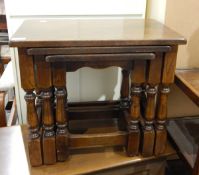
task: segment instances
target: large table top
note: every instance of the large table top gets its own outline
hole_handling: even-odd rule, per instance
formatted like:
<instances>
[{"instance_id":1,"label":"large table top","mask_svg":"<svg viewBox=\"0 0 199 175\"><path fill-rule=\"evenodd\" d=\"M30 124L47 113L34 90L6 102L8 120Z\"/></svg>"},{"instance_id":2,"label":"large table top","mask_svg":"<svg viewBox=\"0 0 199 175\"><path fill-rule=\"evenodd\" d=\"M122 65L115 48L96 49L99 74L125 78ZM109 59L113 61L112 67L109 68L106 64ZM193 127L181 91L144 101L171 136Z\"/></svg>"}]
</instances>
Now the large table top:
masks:
<instances>
[{"instance_id":1,"label":"large table top","mask_svg":"<svg viewBox=\"0 0 199 175\"><path fill-rule=\"evenodd\" d=\"M109 46L144 45L168 45L185 44L186 40L180 35L175 32L162 24L154 20L122 19L55 19L49 19L41 20L26 20L11 38L10 42L10 46L21 47L48 47L55 46L53 47L70 46Z\"/></svg>"},{"instance_id":2,"label":"large table top","mask_svg":"<svg viewBox=\"0 0 199 175\"><path fill-rule=\"evenodd\" d=\"M14 126L12 127L0 128L0 174L3 175L64 175L71 175L84 174L98 171L116 167L121 166L128 165L145 161L153 160L156 158L154 157L143 158L142 156L132 157L127 157L123 149L113 149L109 148L103 149L98 149L98 151L91 151L83 152L81 151L75 154L71 154L69 160L62 163L56 163L55 165L47 166L43 166L35 168L32 168L29 164L26 152L27 152L27 131L28 131L26 126L20 127L22 126ZM175 152L172 147L168 143L167 149L163 157L170 155L175 154Z\"/></svg>"}]
</instances>

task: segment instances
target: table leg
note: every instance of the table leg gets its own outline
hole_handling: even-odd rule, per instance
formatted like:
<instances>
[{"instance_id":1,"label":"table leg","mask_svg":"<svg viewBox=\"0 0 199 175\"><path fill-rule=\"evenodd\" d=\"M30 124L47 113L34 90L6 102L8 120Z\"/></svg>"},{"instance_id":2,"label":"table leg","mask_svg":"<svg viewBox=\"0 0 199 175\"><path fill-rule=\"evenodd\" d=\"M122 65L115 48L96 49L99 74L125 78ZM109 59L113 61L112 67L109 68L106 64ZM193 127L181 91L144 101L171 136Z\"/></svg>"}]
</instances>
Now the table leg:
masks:
<instances>
[{"instance_id":1,"label":"table leg","mask_svg":"<svg viewBox=\"0 0 199 175\"><path fill-rule=\"evenodd\" d=\"M40 127L36 110L35 104L35 100L36 96L33 92L35 88L35 83L34 70L33 59L32 57L27 55L26 52L26 48L20 48L18 49L19 57L19 63L21 79L21 84L22 88L26 91L25 98L27 106L27 119L29 126L29 133L28 146L30 162L32 166L38 166L42 165L42 155L41 142L40 131Z\"/></svg>"},{"instance_id":2,"label":"table leg","mask_svg":"<svg viewBox=\"0 0 199 175\"><path fill-rule=\"evenodd\" d=\"M144 123L142 135L143 135L142 140L143 138L142 144L143 142L142 149L142 155L145 156L152 156L153 154L155 138L154 124L155 114L156 103L157 87L161 80L162 62L162 57L163 57L162 53L156 53L156 58L153 60L148 61L148 64L146 86L145 90L146 96L146 103L144 115Z\"/></svg>"},{"instance_id":3,"label":"table leg","mask_svg":"<svg viewBox=\"0 0 199 175\"><path fill-rule=\"evenodd\" d=\"M121 90L120 95L121 93L120 98L120 107L123 109L128 109L129 107L129 88L130 90L129 83L129 79L130 71L123 69L122 72L122 79Z\"/></svg>"},{"instance_id":4,"label":"table leg","mask_svg":"<svg viewBox=\"0 0 199 175\"><path fill-rule=\"evenodd\" d=\"M167 133L165 125L167 117L167 102L169 91L170 93L169 85L174 82L174 78L176 65L177 52L178 48L177 46L173 46L171 52L166 53L164 59L163 64L162 77L161 84L159 88L159 96L157 102L158 102L156 118L156 125L155 130L156 136L154 152L155 155L158 155L163 154L166 148L167 137Z\"/></svg>"},{"instance_id":5,"label":"table leg","mask_svg":"<svg viewBox=\"0 0 199 175\"><path fill-rule=\"evenodd\" d=\"M43 101L42 110L43 129L43 138L42 142L43 146L43 154L44 164L54 164L56 161L55 141L54 121L53 114L52 116L51 101L52 93L49 89L49 91L43 91L41 96L42 96Z\"/></svg>"},{"instance_id":6,"label":"table leg","mask_svg":"<svg viewBox=\"0 0 199 175\"><path fill-rule=\"evenodd\" d=\"M154 142L155 136L153 124L154 120L155 108L155 104L156 88L152 86L151 88L150 86L146 89L147 97L145 111L145 117L144 124L142 132L142 140L143 138L142 146L142 155L145 156L152 156L153 154Z\"/></svg>"},{"instance_id":7,"label":"table leg","mask_svg":"<svg viewBox=\"0 0 199 175\"><path fill-rule=\"evenodd\" d=\"M167 132L165 126L167 115L167 105L168 95L170 91L170 88L165 86L159 88L158 105L157 111L156 128L155 126L156 132L156 142L154 152L155 155L158 155L164 153L165 148L166 150L165 144L166 146L167 136Z\"/></svg>"},{"instance_id":8,"label":"table leg","mask_svg":"<svg viewBox=\"0 0 199 175\"><path fill-rule=\"evenodd\" d=\"M29 148L29 153L30 161L32 166L37 166L42 165L41 147L40 133L39 129L40 131L39 125L38 118L35 106L35 97L36 97L34 93L32 92L27 92L25 96L25 98L27 106L27 118L29 125L29 129L30 133L29 135L30 139L28 144Z\"/></svg>"},{"instance_id":9,"label":"table leg","mask_svg":"<svg viewBox=\"0 0 199 175\"><path fill-rule=\"evenodd\" d=\"M140 108L140 97L142 90L141 86L145 81L145 70L146 62L142 60L140 61L135 61L132 69L131 76L131 98L130 117L130 121L128 124L128 130L129 134L128 137L127 152L128 156L133 156L138 155L139 151L140 141L140 130L139 126Z\"/></svg>"},{"instance_id":10,"label":"table leg","mask_svg":"<svg viewBox=\"0 0 199 175\"><path fill-rule=\"evenodd\" d=\"M42 138L43 156L43 160L44 164L49 165L47 164L52 164L56 163L56 158L55 139L54 120L52 102L52 95L53 97L52 88L51 68L51 67L50 63L46 63L44 57L42 56L35 56L34 61L36 70L35 73L36 83L37 89L41 90L42 106L42 113L43 133Z\"/></svg>"},{"instance_id":11,"label":"table leg","mask_svg":"<svg viewBox=\"0 0 199 175\"><path fill-rule=\"evenodd\" d=\"M56 124L57 128L56 135L56 142L57 160L60 161L65 161L67 158L69 154L68 145L69 147L69 142L68 123L68 114L66 109L67 107L67 100L66 81L66 71L63 65L61 64L56 64L55 62L53 69L53 85L54 85L56 89L55 93L56 97Z\"/></svg>"}]
</instances>

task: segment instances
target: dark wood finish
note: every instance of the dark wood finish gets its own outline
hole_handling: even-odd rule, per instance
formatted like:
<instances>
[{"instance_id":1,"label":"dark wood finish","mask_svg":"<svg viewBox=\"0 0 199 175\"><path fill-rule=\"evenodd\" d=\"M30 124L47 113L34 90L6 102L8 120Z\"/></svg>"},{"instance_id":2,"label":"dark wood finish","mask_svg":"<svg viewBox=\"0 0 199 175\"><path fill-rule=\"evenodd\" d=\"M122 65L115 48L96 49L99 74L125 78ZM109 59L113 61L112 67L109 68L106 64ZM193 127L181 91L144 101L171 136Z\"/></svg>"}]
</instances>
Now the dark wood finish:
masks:
<instances>
[{"instance_id":1,"label":"dark wood finish","mask_svg":"<svg viewBox=\"0 0 199 175\"><path fill-rule=\"evenodd\" d=\"M39 121L38 123L38 118L35 106L35 93L34 95L33 91L35 88L35 81L33 63L33 59L31 56L27 56L26 53L26 48L20 48L19 50L18 48L19 58L19 62L21 81L21 85L22 87L26 92L25 98L27 106L27 119L29 126L29 153L30 161L32 166L38 166L42 165L42 158L40 130Z\"/></svg>"},{"instance_id":2,"label":"dark wood finish","mask_svg":"<svg viewBox=\"0 0 199 175\"><path fill-rule=\"evenodd\" d=\"M77 47L59 48L31 48L27 50L27 54L30 55L75 55L80 54L78 55L85 54L99 54L97 53L105 54L116 53L114 54L125 53L134 53L153 52L167 52L171 50L171 47L169 46L145 46L147 47L141 46L135 46L133 47L128 46L124 47Z\"/></svg>"},{"instance_id":3,"label":"dark wood finish","mask_svg":"<svg viewBox=\"0 0 199 175\"><path fill-rule=\"evenodd\" d=\"M98 134L83 134L85 135L79 134L81 135L75 134L71 134L70 137L70 148L84 148L104 146L125 146L126 144L127 138L127 134L126 132L118 131L119 132L109 133L101 133L100 135Z\"/></svg>"},{"instance_id":4,"label":"dark wood finish","mask_svg":"<svg viewBox=\"0 0 199 175\"><path fill-rule=\"evenodd\" d=\"M4 92L0 92L0 127L5 127L7 124L6 120L5 107L5 97L6 93Z\"/></svg>"},{"instance_id":5,"label":"dark wood finish","mask_svg":"<svg viewBox=\"0 0 199 175\"><path fill-rule=\"evenodd\" d=\"M26 53L26 48L20 48L18 49L19 59L20 73L21 81L21 85L24 90L30 91L35 89L35 79L34 75L33 60L32 56L28 56Z\"/></svg>"},{"instance_id":6,"label":"dark wood finish","mask_svg":"<svg viewBox=\"0 0 199 175\"><path fill-rule=\"evenodd\" d=\"M165 149L167 134L165 124L167 117L167 97L170 91L169 85L174 82L175 69L176 65L177 53L178 48L177 46L173 46L171 52L166 53L165 58L164 56L162 75L162 79L161 83L159 90L159 101L157 109L156 124L156 136L154 153L157 155L162 154L166 148Z\"/></svg>"},{"instance_id":7,"label":"dark wood finish","mask_svg":"<svg viewBox=\"0 0 199 175\"><path fill-rule=\"evenodd\" d=\"M145 87L146 99L145 110L144 117L145 119L143 129L143 134L142 151L142 155L145 156L149 156L153 155L154 146L155 138L155 133L153 125L154 123L155 113L155 109L156 105L155 102L157 90L156 90L161 80L162 62L163 57L162 53L156 53L156 59L148 62L147 81L147 86L149 87Z\"/></svg>"},{"instance_id":8,"label":"dark wood finish","mask_svg":"<svg viewBox=\"0 0 199 175\"><path fill-rule=\"evenodd\" d=\"M7 32L7 26L6 15L4 14L0 14L0 32Z\"/></svg>"},{"instance_id":9,"label":"dark wood finish","mask_svg":"<svg viewBox=\"0 0 199 175\"><path fill-rule=\"evenodd\" d=\"M141 86L145 81L145 75L146 61L142 61L140 60L134 62L133 67L131 73L131 99L130 116L130 122L128 122L128 129L129 135L127 147L127 154L130 156L134 156L138 154L139 153L140 139L139 116L140 118L140 97L142 90Z\"/></svg>"},{"instance_id":10,"label":"dark wood finish","mask_svg":"<svg viewBox=\"0 0 199 175\"><path fill-rule=\"evenodd\" d=\"M43 56L36 56L34 59L35 67L37 71L35 73L36 84L37 88L41 91L42 105L42 123L43 127L42 140L43 159L43 163L46 164L52 164L56 162L56 155L55 138L54 123L54 119L51 102L52 92L51 93L52 82L51 67L49 63L46 63Z\"/></svg>"},{"instance_id":11,"label":"dark wood finish","mask_svg":"<svg viewBox=\"0 0 199 175\"><path fill-rule=\"evenodd\" d=\"M163 84L167 85L172 83L174 82L174 78L175 72L176 62L177 56L178 46L173 46L171 52L168 52L165 56L163 64L162 82L162 84Z\"/></svg>"},{"instance_id":12,"label":"dark wood finish","mask_svg":"<svg viewBox=\"0 0 199 175\"><path fill-rule=\"evenodd\" d=\"M130 104L130 98L129 100L130 92L129 94L130 88L129 86L130 82L129 84L130 76L129 78L130 72L131 71L123 69L122 72L122 81L120 94L120 98L121 102L120 103L120 107L124 109L128 109Z\"/></svg>"},{"instance_id":13,"label":"dark wood finish","mask_svg":"<svg viewBox=\"0 0 199 175\"><path fill-rule=\"evenodd\" d=\"M26 93L25 98L27 105L27 118L29 126L29 132L30 130L29 136L29 140L28 144L30 161L32 166L38 166L42 165L42 159L41 142L40 135L38 118L35 107L35 94L31 92L27 92L29 93Z\"/></svg>"},{"instance_id":14,"label":"dark wood finish","mask_svg":"<svg viewBox=\"0 0 199 175\"><path fill-rule=\"evenodd\" d=\"M13 36L10 42L10 45L16 47L76 47L85 46L83 47L92 46L90 47L99 46L131 46L162 45L171 46L169 45L185 44L186 40L181 36L162 24L154 20L146 20L118 19L80 19L75 20L59 19L51 20L49 19L44 23L39 20L26 20Z\"/></svg>"},{"instance_id":15,"label":"dark wood finish","mask_svg":"<svg viewBox=\"0 0 199 175\"><path fill-rule=\"evenodd\" d=\"M105 62L101 62L95 61L97 62L70 62L65 65L68 72L72 72L83 67L88 67L100 69L106 68L112 66L121 67L122 69L126 69L128 70L132 68L132 62L126 61L114 61L106 62L106 64L103 63Z\"/></svg>"},{"instance_id":16,"label":"dark wood finish","mask_svg":"<svg viewBox=\"0 0 199 175\"><path fill-rule=\"evenodd\" d=\"M44 164L48 165L49 164L54 164L56 161L56 155L55 138L54 123L54 119L51 106L51 102L52 92L50 91L45 91L43 92L42 93L43 102L42 111L43 129L42 146L43 144L43 156Z\"/></svg>"},{"instance_id":17,"label":"dark wood finish","mask_svg":"<svg viewBox=\"0 0 199 175\"><path fill-rule=\"evenodd\" d=\"M66 82L66 73L63 65L61 64L55 64L53 68L53 85L55 86L56 90L55 92L57 104L56 102L56 124L57 128L56 133L56 140L57 160L60 161L65 161L67 158L69 154L68 149L69 145L69 141L68 124L68 114L67 103L66 105L67 99Z\"/></svg>"},{"instance_id":18,"label":"dark wood finish","mask_svg":"<svg viewBox=\"0 0 199 175\"><path fill-rule=\"evenodd\" d=\"M110 61L133 60L139 59L138 60L142 59L144 60L149 59L154 59L155 57L156 56L152 53L124 53L122 54L91 54L73 55L59 55L47 56L46 59L47 62L77 62L75 61L81 62L81 61L85 62L86 61L91 62L95 61L94 62Z\"/></svg>"},{"instance_id":19,"label":"dark wood finish","mask_svg":"<svg viewBox=\"0 0 199 175\"><path fill-rule=\"evenodd\" d=\"M101 106L102 105L96 106L97 105L85 106L87 105L83 106L69 107L68 110L68 115L70 116L70 120L92 119L92 118L94 119L115 118L119 118L120 115L119 114L122 106L118 104L117 105L113 105ZM80 105L82 105L81 102Z\"/></svg>"},{"instance_id":20,"label":"dark wood finish","mask_svg":"<svg viewBox=\"0 0 199 175\"><path fill-rule=\"evenodd\" d=\"M46 63L43 56L36 56L34 59L34 65L36 70L34 75L35 77L36 82L36 86L37 90L42 91L40 92L44 91L48 91L51 88L52 84L51 70L51 66L50 63Z\"/></svg>"},{"instance_id":21,"label":"dark wood finish","mask_svg":"<svg viewBox=\"0 0 199 175\"><path fill-rule=\"evenodd\" d=\"M43 154L44 164L51 164L56 162L55 149L58 161L64 161L67 157L69 148L73 149L90 147L113 146L122 145L126 146L128 156L137 156L141 147L143 155L150 157L153 153L155 139L155 154L158 155L164 151L166 137L163 133L165 132L164 123L166 119L166 114L159 115L162 111L166 111L166 105L167 97L164 93L173 81L175 66L177 49L177 45L186 43L185 39L165 26L153 20L145 20L111 19L104 20L102 19L93 19L71 20L61 19L59 20L47 20L44 22L37 20L31 20L25 21L11 39L10 44L19 48L19 57L21 74L22 86L28 93L32 93L36 89L37 93L41 93L42 101L42 108L41 112L43 124ZM90 67L99 69L108 67L115 66L122 68L122 75L121 96L119 101L78 103L67 104L66 76L65 72L72 72L83 67ZM155 110L156 87L161 83L159 99L162 100L159 104L156 115ZM154 119L156 119L155 125L156 125L155 136L153 127ZM141 116L141 103L147 103L143 107ZM143 126L141 135L140 129L141 124ZM146 96L141 100L141 94ZM116 125L108 126L111 122ZM37 107L41 106L37 102ZM87 127L83 126L87 122Z\"/></svg>"}]
</instances>

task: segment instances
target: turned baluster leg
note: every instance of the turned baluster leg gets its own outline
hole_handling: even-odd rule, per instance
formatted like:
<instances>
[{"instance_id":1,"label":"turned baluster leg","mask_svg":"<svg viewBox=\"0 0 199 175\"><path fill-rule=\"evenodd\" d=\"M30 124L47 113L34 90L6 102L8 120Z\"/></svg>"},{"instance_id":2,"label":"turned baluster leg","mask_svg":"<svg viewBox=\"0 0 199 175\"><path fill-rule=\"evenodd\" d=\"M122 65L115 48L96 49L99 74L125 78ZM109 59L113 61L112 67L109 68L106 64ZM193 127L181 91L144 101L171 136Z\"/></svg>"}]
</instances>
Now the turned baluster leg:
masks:
<instances>
[{"instance_id":1,"label":"turned baluster leg","mask_svg":"<svg viewBox=\"0 0 199 175\"><path fill-rule=\"evenodd\" d=\"M38 166L42 165L42 153L41 144L40 129L40 125L39 123L35 105L35 100L36 96L33 92L35 88L35 83L34 70L33 59L32 57L27 55L26 52L26 48L20 48L18 49L19 57L19 63L21 78L21 85L22 87L26 92L25 98L27 106L27 119L29 126L29 133L28 146L30 162L32 166Z\"/></svg>"},{"instance_id":2,"label":"turned baluster leg","mask_svg":"<svg viewBox=\"0 0 199 175\"><path fill-rule=\"evenodd\" d=\"M166 124L167 114L167 102L169 91L170 93L169 85L174 82L174 78L176 65L177 52L178 48L177 46L173 46L171 52L166 53L164 58L162 72L162 77L161 84L159 88L159 97L157 101L158 105L157 108L156 121L156 125L155 130L156 134L155 147L154 151L155 155L159 155L163 153L165 151L167 143L167 133L165 125Z\"/></svg>"},{"instance_id":3,"label":"turned baluster leg","mask_svg":"<svg viewBox=\"0 0 199 175\"><path fill-rule=\"evenodd\" d=\"M65 108L68 105L65 105L67 101L66 82L66 72L64 66L61 64L54 64L53 71L53 84L56 88L55 95L56 93L56 124L57 128L56 135L56 143L57 159L58 161L62 161L66 160L69 154L68 148L69 142L68 124L68 114Z\"/></svg>"},{"instance_id":4,"label":"turned baluster leg","mask_svg":"<svg viewBox=\"0 0 199 175\"><path fill-rule=\"evenodd\" d=\"M143 129L142 137L143 141L142 150L142 155L145 156L152 156L153 154L154 142L155 136L153 124L154 120L155 108L155 102L156 88L152 86L151 88L150 86L146 89L147 95L147 97L145 109L145 117Z\"/></svg>"},{"instance_id":5,"label":"turned baluster leg","mask_svg":"<svg viewBox=\"0 0 199 175\"><path fill-rule=\"evenodd\" d=\"M42 111L43 129L43 143L42 141L43 147L43 154L44 164L54 164L56 161L55 141L54 121L53 114L52 116L51 101L52 93L49 89L49 91L43 91L42 94L43 103L42 106Z\"/></svg>"},{"instance_id":6,"label":"turned baluster leg","mask_svg":"<svg viewBox=\"0 0 199 175\"><path fill-rule=\"evenodd\" d=\"M165 148L166 148L167 134L165 126L167 115L167 103L168 95L170 91L170 88L166 86L163 86L159 88L158 107L157 111L156 124L156 143L154 151L155 156L156 155L158 155L164 152Z\"/></svg>"},{"instance_id":7,"label":"turned baluster leg","mask_svg":"<svg viewBox=\"0 0 199 175\"><path fill-rule=\"evenodd\" d=\"M146 93L146 103L144 117L144 123L142 135L143 135L142 155L145 156L152 156L153 154L155 137L154 126L155 113L156 105L155 100L156 102L157 86L160 82L161 77L162 59L162 54L160 53L156 53L156 58L153 60L148 61L148 66L147 77L146 84L147 82Z\"/></svg>"},{"instance_id":8,"label":"turned baluster leg","mask_svg":"<svg viewBox=\"0 0 199 175\"><path fill-rule=\"evenodd\" d=\"M129 78L130 72L127 70L123 69L122 72L122 79L121 90L120 95L121 93L120 100L120 107L123 109L128 109L129 107Z\"/></svg>"},{"instance_id":9,"label":"turned baluster leg","mask_svg":"<svg viewBox=\"0 0 199 175\"><path fill-rule=\"evenodd\" d=\"M48 165L49 164L54 164L56 161L56 157L55 140L55 136L54 119L53 115L52 96L52 88L51 90L52 85L51 72L51 68L50 64L45 62L45 58L42 56L35 56L35 65L36 69L35 74L37 86L37 89L41 90L42 106L42 115L43 133L42 138L43 156L43 160L44 164Z\"/></svg>"},{"instance_id":10,"label":"turned baluster leg","mask_svg":"<svg viewBox=\"0 0 199 175\"><path fill-rule=\"evenodd\" d=\"M140 141L140 130L139 126L140 108L140 97L142 90L141 86L145 81L145 61L141 60L142 61L135 61L134 64L131 74L131 99L130 116L130 120L128 123L128 130L129 134L128 136L127 153L129 156L133 156L138 155L139 151Z\"/></svg>"},{"instance_id":11,"label":"turned baluster leg","mask_svg":"<svg viewBox=\"0 0 199 175\"><path fill-rule=\"evenodd\" d=\"M27 106L27 119L29 126L29 139L30 137L28 144L29 149L29 153L30 161L32 166L37 166L42 165L41 147L40 142L41 142L40 137L40 130L38 118L35 106L35 97L36 97L34 93L32 92L27 92L25 96L25 98Z\"/></svg>"}]
</instances>

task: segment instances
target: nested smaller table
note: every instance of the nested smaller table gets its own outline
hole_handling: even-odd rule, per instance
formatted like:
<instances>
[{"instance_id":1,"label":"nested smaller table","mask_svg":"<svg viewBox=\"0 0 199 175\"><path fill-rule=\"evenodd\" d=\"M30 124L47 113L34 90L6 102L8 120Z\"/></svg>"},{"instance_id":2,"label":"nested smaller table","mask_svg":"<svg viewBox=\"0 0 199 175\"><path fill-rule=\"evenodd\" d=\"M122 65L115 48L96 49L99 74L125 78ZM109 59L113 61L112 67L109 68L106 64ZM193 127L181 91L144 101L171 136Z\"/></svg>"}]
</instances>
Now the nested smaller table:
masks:
<instances>
[{"instance_id":1,"label":"nested smaller table","mask_svg":"<svg viewBox=\"0 0 199 175\"><path fill-rule=\"evenodd\" d=\"M178 34L159 23L153 20L107 19L94 19L71 20L62 19L58 20L31 20L25 21L12 38L9 44L13 47L18 47L21 82L22 87L26 92L25 99L27 103L27 116L30 134L29 147L30 161L33 166L38 166L44 164L53 164L57 161L62 161L66 160L69 154L69 150L105 146L114 146L119 145L126 146L127 156L134 156L140 153L144 156L161 155L164 151L166 146L167 136L165 125L167 114L167 100L170 89L169 86L173 81L176 62L177 49L179 44L185 44L186 40ZM116 101L67 103L67 96L66 72L72 72L84 66L95 68L105 68L111 66L122 67L121 99Z\"/></svg>"}]
</instances>

